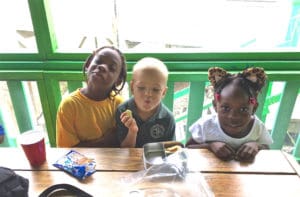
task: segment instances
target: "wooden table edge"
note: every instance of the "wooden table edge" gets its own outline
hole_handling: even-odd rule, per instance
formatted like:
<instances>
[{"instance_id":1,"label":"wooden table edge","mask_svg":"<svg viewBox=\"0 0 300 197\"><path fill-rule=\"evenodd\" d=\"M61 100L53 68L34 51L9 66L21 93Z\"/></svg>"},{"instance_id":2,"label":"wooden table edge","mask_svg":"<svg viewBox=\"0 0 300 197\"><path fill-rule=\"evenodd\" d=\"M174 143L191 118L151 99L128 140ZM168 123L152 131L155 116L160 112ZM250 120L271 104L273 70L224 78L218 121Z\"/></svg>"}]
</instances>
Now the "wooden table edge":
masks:
<instances>
[{"instance_id":1,"label":"wooden table edge","mask_svg":"<svg viewBox=\"0 0 300 197\"><path fill-rule=\"evenodd\" d=\"M291 166L295 171L300 178L300 167L296 160L289 154L283 151L281 151L284 156L287 160Z\"/></svg>"}]
</instances>

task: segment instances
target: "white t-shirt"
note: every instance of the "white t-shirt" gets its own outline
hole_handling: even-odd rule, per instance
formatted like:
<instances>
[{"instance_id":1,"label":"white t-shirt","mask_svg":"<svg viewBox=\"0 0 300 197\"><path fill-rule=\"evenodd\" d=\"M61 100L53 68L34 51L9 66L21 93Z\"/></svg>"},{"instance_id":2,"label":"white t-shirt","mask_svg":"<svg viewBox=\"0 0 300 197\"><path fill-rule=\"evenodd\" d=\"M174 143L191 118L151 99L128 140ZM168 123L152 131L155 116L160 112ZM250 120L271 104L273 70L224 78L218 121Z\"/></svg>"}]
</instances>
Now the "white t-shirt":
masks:
<instances>
[{"instance_id":1,"label":"white t-shirt","mask_svg":"<svg viewBox=\"0 0 300 197\"><path fill-rule=\"evenodd\" d=\"M260 144L269 145L273 143L273 141L270 134L267 130L263 122L256 117L258 116L254 116L255 120L251 130L247 136L240 138L234 138L228 135L221 129L218 118L217 114L213 114L203 118L201 118L194 123L194 124L190 126L189 130L192 136L193 140L199 143L214 141L220 141L225 143L231 146L232 148L237 149L243 144L247 142L254 141L258 142Z\"/></svg>"}]
</instances>

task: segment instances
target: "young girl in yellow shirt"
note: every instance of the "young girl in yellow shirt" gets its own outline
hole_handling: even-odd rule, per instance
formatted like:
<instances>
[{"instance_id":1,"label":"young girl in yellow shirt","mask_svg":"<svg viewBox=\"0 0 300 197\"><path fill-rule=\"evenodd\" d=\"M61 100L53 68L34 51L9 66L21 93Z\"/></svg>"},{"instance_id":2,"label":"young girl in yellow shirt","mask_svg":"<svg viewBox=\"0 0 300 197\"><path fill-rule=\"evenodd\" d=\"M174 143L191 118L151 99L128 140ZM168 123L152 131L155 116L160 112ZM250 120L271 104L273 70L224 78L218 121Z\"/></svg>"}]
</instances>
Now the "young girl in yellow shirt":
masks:
<instances>
[{"instance_id":1,"label":"young girl in yellow shirt","mask_svg":"<svg viewBox=\"0 0 300 197\"><path fill-rule=\"evenodd\" d=\"M56 142L58 147L119 147L116 135L115 113L119 104L123 102L123 98L119 94L123 88L126 81L126 62L124 56L116 47L106 46L98 49L88 57L83 67L83 71L87 78L87 86L83 88L78 89L62 100L58 109L56 124Z\"/></svg>"}]
</instances>

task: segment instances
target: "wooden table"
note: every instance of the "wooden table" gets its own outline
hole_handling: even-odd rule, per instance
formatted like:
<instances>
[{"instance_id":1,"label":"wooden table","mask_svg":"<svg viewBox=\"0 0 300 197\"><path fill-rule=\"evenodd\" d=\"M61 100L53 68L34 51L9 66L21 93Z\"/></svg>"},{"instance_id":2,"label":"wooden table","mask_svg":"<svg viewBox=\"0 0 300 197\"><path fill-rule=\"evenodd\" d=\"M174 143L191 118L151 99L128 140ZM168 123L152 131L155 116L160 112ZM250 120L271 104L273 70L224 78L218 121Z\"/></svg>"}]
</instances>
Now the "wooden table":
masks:
<instances>
[{"instance_id":1,"label":"wooden table","mask_svg":"<svg viewBox=\"0 0 300 197\"><path fill-rule=\"evenodd\" d=\"M300 175L299 166L295 160L290 155L278 150L264 150L259 152L253 163L243 163L235 161L225 162L218 159L210 152L204 149L187 149L189 174L187 180L194 182L205 180L215 196L300 196ZM129 196L129 191L135 187L129 187L125 180L144 170L142 154L142 149L96 148L79 148L73 149L91 158L95 158L97 172L83 181L79 181L68 174L56 168L52 165L59 157L67 153L71 149L53 148L47 148L47 162L38 168L32 168L26 159L22 150L18 148L0 148L0 156L1 154L0 166L5 166L15 170L19 174L29 179L30 183L29 196L36 196L43 190L51 185L59 183L70 183L82 189L95 196ZM196 190L191 185L185 192L186 196L202 196L198 193L192 193ZM175 183L171 186L175 188L180 188ZM3 155L9 155L9 157L3 157Z\"/></svg>"}]
</instances>

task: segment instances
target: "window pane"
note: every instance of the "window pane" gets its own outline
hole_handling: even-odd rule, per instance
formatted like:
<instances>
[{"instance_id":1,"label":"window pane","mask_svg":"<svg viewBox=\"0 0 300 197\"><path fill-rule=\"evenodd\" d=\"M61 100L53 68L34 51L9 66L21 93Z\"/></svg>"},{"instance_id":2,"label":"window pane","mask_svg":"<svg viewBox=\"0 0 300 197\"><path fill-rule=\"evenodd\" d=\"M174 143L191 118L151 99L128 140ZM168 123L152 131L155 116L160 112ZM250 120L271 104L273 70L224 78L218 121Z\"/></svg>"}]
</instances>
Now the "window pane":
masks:
<instances>
[{"instance_id":1,"label":"window pane","mask_svg":"<svg viewBox=\"0 0 300 197\"><path fill-rule=\"evenodd\" d=\"M116 45L116 34L114 28L113 23L115 19L114 5L114 1L110 0L80 0L50 0L50 7L53 19L54 29L56 37L58 48L60 50L74 51L82 49L86 51L89 51L103 45L109 45L113 44Z\"/></svg>"},{"instance_id":2,"label":"window pane","mask_svg":"<svg viewBox=\"0 0 300 197\"><path fill-rule=\"evenodd\" d=\"M163 0L113 0L84 0L80 1L64 0L51 0L51 8L59 50L90 50L105 44L112 44L127 52L208 52L271 51L300 51L299 37L300 33L300 8L299 3L295 3L291 0L266 0L262 1L252 0Z\"/></svg>"},{"instance_id":3,"label":"window pane","mask_svg":"<svg viewBox=\"0 0 300 197\"><path fill-rule=\"evenodd\" d=\"M299 35L299 9L298 15L295 19L291 17L293 9L291 1L283 0L256 1L234 0L187 0L183 1L179 0L155 0L149 1L134 0L130 1L136 6L129 6L127 1L118 1L120 28L119 27L122 47L155 51L158 50L163 51L170 48L176 48L176 51L192 51L192 49L207 51L266 51L283 50L288 48L299 49L299 43L295 43ZM298 28L298 35L290 35ZM295 25L290 28L289 25Z\"/></svg>"},{"instance_id":4,"label":"window pane","mask_svg":"<svg viewBox=\"0 0 300 197\"><path fill-rule=\"evenodd\" d=\"M1 0L0 3L0 19L1 17L0 24L1 28L0 45L0 53L14 53L18 52L22 53L37 52L36 42L29 10L28 3L26 0L9 0L5 1Z\"/></svg>"}]
</instances>

